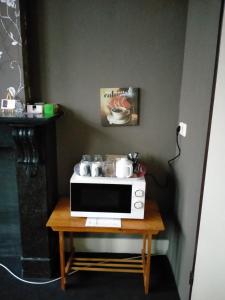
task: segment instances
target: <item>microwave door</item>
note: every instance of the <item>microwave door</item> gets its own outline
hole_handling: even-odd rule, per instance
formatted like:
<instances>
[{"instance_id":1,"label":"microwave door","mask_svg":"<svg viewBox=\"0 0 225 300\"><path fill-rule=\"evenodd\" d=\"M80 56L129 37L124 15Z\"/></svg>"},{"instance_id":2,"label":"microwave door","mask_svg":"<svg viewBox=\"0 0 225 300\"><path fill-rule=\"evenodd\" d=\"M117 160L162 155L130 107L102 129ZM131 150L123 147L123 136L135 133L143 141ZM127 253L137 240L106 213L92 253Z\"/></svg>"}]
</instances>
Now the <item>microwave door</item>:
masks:
<instances>
[{"instance_id":1,"label":"microwave door","mask_svg":"<svg viewBox=\"0 0 225 300\"><path fill-rule=\"evenodd\" d=\"M131 211L132 185L106 184L79 183L71 183L71 211L89 212L112 213L130 213Z\"/></svg>"}]
</instances>

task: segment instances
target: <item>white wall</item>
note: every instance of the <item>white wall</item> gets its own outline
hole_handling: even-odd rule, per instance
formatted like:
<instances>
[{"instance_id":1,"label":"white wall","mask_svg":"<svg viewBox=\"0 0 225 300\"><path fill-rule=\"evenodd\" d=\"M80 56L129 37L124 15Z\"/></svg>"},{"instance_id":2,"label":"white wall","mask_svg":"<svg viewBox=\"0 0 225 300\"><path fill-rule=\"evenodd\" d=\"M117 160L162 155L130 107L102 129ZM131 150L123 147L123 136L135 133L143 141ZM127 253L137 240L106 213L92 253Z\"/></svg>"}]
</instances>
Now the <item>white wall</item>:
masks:
<instances>
[{"instance_id":1,"label":"white wall","mask_svg":"<svg viewBox=\"0 0 225 300\"><path fill-rule=\"evenodd\" d=\"M223 21L221 44L216 87L211 130L208 156L202 211L199 236L194 280L192 295L192 300L209 300L213 299L218 300L225 300L225 241L225 190L225 105L225 22Z\"/></svg>"}]
</instances>

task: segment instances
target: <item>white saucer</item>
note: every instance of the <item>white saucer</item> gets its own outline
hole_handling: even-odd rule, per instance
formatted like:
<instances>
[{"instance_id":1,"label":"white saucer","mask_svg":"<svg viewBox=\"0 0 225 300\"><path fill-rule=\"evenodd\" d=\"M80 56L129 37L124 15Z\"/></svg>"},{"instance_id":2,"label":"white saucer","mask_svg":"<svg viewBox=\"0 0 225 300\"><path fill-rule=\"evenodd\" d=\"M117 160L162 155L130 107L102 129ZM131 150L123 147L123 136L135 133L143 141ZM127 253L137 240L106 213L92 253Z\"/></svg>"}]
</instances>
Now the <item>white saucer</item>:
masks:
<instances>
[{"instance_id":1,"label":"white saucer","mask_svg":"<svg viewBox=\"0 0 225 300\"><path fill-rule=\"evenodd\" d=\"M115 124L120 125L128 123L130 120L130 115L123 119L117 120L119 119L115 119L112 115L107 115L107 119L110 124Z\"/></svg>"}]
</instances>

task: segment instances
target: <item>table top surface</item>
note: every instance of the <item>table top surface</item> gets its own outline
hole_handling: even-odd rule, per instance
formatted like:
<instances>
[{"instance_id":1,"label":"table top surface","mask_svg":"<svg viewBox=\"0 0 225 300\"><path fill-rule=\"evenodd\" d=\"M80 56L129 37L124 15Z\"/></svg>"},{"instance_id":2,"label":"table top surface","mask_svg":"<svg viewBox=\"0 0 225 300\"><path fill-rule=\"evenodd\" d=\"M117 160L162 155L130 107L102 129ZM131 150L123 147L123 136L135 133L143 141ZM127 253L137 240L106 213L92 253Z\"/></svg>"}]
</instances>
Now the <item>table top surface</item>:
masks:
<instances>
[{"instance_id":1,"label":"table top surface","mask_svg":"<svg viewBox=\"0 0 225 300\"><path fill-rule=\"evenodd\" d=\"M86 217L72 217L70 214L70 203L69 198L65 197L65 198L60 199L52 213L46 225L47 227L51 227L53 231L79 232L100 233L122 233L131 234L135 233L140 234L156 234L165 229L158 207L155 201L146 200L145 211L145 217L143 220L131 219L122 219L120 228L93 227L85 227Z\"/></svg>"}]
</instances>

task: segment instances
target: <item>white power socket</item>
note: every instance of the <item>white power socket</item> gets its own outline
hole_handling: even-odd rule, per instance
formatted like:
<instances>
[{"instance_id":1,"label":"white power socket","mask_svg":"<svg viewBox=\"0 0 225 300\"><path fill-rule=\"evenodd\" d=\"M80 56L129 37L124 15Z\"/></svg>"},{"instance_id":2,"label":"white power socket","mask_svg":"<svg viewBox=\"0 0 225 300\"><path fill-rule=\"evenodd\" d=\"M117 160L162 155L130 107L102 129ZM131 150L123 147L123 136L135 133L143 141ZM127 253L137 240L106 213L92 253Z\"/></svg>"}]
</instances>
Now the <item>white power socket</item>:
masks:
<instances>
[{"instance_id":1,"label":"white power socket","mask_svg":"<svg viewBox=\"0 0 225 300\"><path fill-rule=\"evenodd\" d=\"M186 137L187 133L187 124L182 122L179 123L180 129L179 134L183 136L184 137Z\"/></svg>"}]
</instances>

